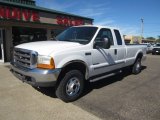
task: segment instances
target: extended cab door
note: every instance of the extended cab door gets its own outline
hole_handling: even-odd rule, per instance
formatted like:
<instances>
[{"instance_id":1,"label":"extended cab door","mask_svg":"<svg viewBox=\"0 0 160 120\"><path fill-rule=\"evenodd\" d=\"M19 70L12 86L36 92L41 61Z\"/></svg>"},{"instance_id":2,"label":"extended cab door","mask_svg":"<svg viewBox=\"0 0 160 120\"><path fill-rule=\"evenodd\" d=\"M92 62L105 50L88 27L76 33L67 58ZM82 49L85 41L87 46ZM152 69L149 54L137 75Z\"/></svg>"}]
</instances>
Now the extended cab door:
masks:
<instances>
[{"instance_id":1,"label":"extended cab door","mask_svg":"<svg viewBox=\"0 0 160 120\"><path fill-rule=\"evenodd\" d=\"M114 29L113 32L115 34L115 38L117 45L116 43L117 55L116 63L118 63L120 68L124 67L125 65L126 51L126 46L124 40L121 35L119 31L119 30Z\"/></svg>"},{"instance_id":2,"label":"extended cab door","mask_svg":"<svg viewBox=\"0 0 160 120\"><path fill-rule=\"evenodd\" d=\"M94 42L94 46L92 54L92 67L93 69L92 76L98 75L104 73L117 69L119 67L116 63L117 57L117 48L115 46L115 41L113 40L113 36L111 30L106 28L102 28L97 35ZM111 45L109 49L106 48L106 45L105 47L103 43L104 38L108 38L110 42L110 46ZM99 46L97 47L95 47L95 44Z\"/></svg>"}]
</instances>

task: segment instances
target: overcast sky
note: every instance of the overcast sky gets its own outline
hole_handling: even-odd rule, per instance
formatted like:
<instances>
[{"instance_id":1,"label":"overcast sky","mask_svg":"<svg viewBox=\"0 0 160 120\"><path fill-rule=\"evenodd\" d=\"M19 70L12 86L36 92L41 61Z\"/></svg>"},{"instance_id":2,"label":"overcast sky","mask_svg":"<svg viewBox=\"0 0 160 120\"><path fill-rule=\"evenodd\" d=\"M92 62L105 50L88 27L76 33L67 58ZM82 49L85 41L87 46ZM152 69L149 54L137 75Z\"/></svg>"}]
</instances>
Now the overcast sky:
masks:
<instances>
[{"instance_id":1,"label":"overcast sky","mask_svg":"<svg viewBox=\"0 0 160 120\"><path fill-rule=\"evenodd\" d=\"M158 35L160 35L160 0L36 0L38 6L57 10L83 16L92 18L94 19L94 23L92 24L99 25L103 25L107 26L118 27L121 31L123 34L132 35L141 35L141 18L145 19L144 20L144 37L148 37L152 36L157 38Z\"/></svg>"}]
</instances>

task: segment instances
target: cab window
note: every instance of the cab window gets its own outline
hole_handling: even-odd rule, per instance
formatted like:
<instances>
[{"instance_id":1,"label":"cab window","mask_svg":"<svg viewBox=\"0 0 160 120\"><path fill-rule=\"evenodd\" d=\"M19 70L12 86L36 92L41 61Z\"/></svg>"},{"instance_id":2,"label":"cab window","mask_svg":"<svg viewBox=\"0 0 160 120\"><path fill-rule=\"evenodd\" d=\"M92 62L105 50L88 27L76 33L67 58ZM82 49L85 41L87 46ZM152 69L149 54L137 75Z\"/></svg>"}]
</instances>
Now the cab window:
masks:
<instances>
[{"instance_id":1,"label":"cab window","mask_svg":"<svg viewBox=\"0 0 160 120\"><path fill-rule=\"evenodd\" d=\"M119 45L122 45L122 41L121 36L118 30L114 30L117 41L118 46Z\"/></svg>"}]
</instances>

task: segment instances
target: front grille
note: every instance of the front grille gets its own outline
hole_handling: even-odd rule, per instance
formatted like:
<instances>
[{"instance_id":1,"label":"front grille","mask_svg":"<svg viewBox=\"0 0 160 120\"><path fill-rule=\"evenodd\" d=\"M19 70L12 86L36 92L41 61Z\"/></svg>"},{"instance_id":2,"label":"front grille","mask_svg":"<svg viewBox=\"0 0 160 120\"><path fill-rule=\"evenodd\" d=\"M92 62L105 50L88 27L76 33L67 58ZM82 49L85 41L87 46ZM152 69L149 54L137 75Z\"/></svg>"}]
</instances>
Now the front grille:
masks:
<instances>
[{"instance_id":1,"label":"front grille","mask_svg":"<svg viewBox=\"0 0 160 120\"><path fill-rule=\"evenodd\" d=\"M36 67L37 61L37 54L38 56L37 52L29 50L16 48L15 47L13 55L14 57L14 62L15 64L26 68L30 68L31 69Z\"/></svg>"},{"instance_id":2,"label":"front grille","mask_svg":"<svg viewBox=\"0 0 160 120\"><path fill-rule=\"evenodd\" d=\"M152 50L156 51L160 51L160 48L155 48Z\"/></svg>"}]
</instances>

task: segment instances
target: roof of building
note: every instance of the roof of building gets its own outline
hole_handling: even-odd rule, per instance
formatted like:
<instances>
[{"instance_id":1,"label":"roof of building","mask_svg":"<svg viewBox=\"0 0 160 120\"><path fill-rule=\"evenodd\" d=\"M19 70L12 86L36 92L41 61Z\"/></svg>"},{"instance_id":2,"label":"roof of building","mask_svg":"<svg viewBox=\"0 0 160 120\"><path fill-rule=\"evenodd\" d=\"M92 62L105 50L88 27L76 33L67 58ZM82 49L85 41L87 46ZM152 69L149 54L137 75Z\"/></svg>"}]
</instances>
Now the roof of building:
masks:
<instances>
[{"instance_id":1,"label":"roof of building","mask_svg":"<svg viewBox=\"0 0 160 120\"><path fill-rule=\"evenodd\" d=\"M94 20L91 18L85 17L73 14L67 13L68 12L56 11L58 10L50 9L46 8L34 5L23 4L16 2L8 1L0 0L0 4L14 6L25 8L28 8L40 11L46 12L59 14L73 16L71 17L76 17L90 20Z\"/></svg>"}]
</instances>

